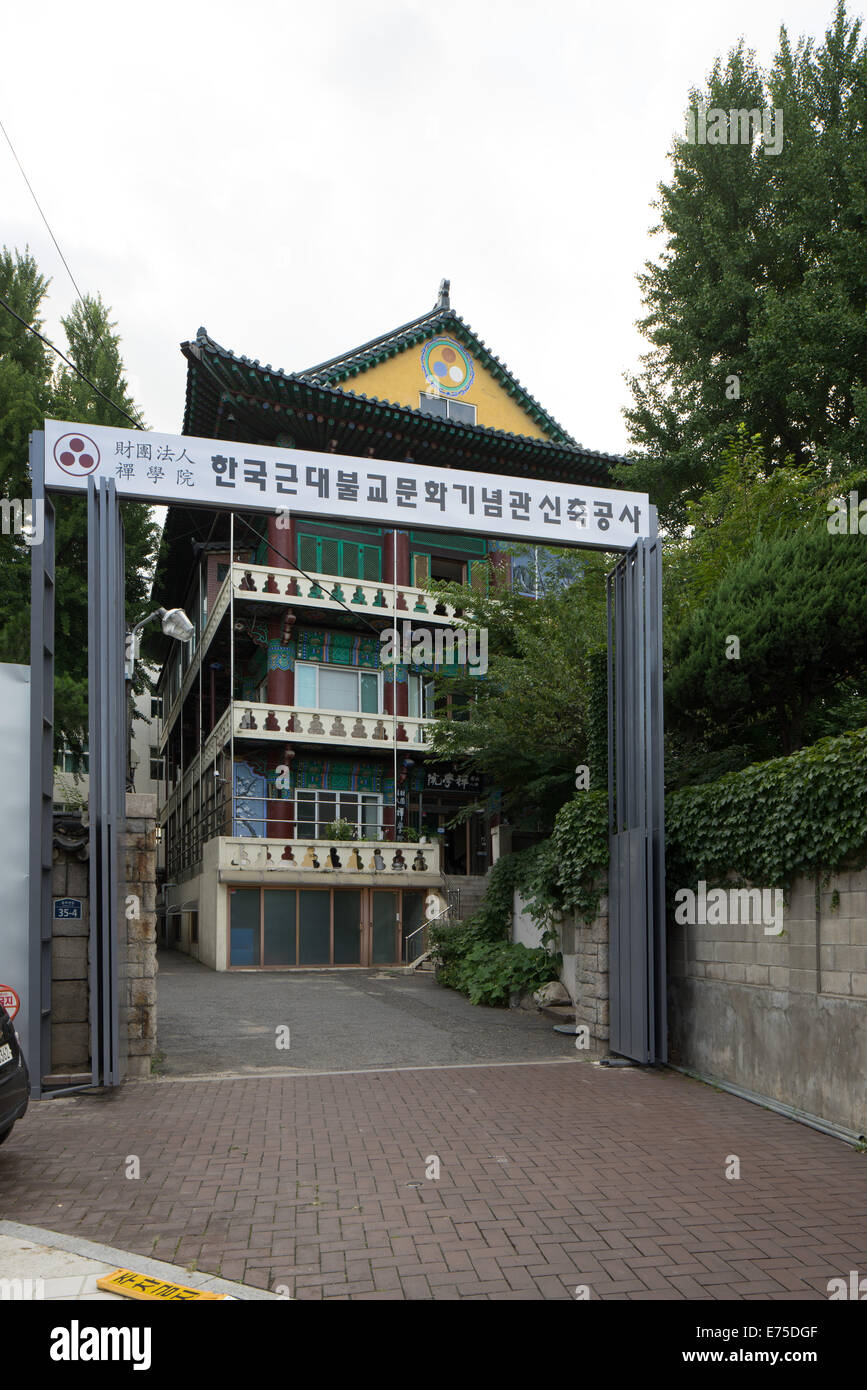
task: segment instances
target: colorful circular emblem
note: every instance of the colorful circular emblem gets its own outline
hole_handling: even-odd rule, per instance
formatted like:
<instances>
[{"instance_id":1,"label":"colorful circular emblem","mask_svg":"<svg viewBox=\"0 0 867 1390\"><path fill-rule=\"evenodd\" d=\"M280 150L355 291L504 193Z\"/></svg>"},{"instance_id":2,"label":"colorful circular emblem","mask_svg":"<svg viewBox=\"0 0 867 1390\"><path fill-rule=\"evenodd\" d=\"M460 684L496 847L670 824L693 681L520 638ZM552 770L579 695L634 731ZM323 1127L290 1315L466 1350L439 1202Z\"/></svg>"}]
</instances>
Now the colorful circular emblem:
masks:
<instances>
[{"instance_id":1,"label":"colorful circular emblem","mask_svg":"<svg viewBox=\"0 0 867 1390\"><path fill-rule=\"evenodd\" d=\"M85 476L98 467L100 456L98 447L89 437L76 433L60 436L54 447L54 458L61 469L74 476Z\"/></svg>"},{"instance_id":2,"label":"colorful circular emblem","mask_svg":"<svg viewBox=\"0 0 867 1390\"><path fill-rule=\"evenodd\" d=\"M426 343L422 349L421 358L422 369L428 382L441 393L447 395L459 395L468 390L473 381L474 371L471 357L457 342L447 337L437 337Z\"/></svg>"}]
</instances>

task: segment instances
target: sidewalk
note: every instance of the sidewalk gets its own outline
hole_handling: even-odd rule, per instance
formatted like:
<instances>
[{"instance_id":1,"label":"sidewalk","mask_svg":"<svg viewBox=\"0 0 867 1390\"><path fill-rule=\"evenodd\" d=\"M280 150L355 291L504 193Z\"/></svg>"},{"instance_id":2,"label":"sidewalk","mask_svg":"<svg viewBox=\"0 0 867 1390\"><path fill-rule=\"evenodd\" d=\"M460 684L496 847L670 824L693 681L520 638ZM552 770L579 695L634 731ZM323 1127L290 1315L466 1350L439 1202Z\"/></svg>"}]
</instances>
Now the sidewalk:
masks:
<instances>
[{"instance_id":1,"label":"sidewalk","mask_svg":"<svg viewBox=\"0 0 867 1390\"><path fill-rule=\"evenodd\" d=\"M224 1294L235 1300L272 1299L280 1296L253 1288L78 1238L10 1221L0 1221L0 1300L78 1301L97 1300L128 1302L123 1296L97 1288L97 1280L120 1267L173 1283L205 1291Z\"/></svg>"}]
</instances>

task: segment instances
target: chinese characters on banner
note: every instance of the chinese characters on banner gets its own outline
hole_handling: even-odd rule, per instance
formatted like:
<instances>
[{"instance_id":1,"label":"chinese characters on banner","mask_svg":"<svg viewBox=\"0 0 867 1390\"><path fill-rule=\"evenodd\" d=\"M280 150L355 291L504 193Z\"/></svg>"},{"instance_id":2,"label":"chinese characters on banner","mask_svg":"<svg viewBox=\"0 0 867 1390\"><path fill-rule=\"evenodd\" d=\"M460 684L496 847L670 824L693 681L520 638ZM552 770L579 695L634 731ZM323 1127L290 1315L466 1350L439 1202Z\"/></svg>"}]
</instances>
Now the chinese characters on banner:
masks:
<instances>
[{"instance_id":1,"label":"chinese characters on banner","mask_svg":"<svg viewBox=\"0 0 867 1390\"><path fill-rule=\"evenodd\" d=\"M514 541L535 540L554 546L579 545L614 550L630 549L637 537L651 535L647 495L580 484L562 483L256 445L239 444L65 422L45 421L45 482L48 489L79 490L87 488L88 478L114 478L120 497L146 500L159 505L177 504L269 511L285 509L302 516L326 515L333 519L503 537Z\"/></svg>"}]
</instances>

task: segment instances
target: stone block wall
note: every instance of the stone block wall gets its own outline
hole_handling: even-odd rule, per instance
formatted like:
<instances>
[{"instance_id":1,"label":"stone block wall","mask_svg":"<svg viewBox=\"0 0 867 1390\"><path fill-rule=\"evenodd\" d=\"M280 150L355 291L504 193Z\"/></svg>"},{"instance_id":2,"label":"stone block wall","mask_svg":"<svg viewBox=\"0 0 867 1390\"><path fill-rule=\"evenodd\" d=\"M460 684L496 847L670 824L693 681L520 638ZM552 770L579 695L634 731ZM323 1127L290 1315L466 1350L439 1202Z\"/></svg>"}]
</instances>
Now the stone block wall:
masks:
<instances>
[{"instance_id":1,"label":"stone block wall","mask_svg":"<svg viewBox=\"0 0 867 1390\"><path fill-rule=\"evenodd\" d=\"M595 919L589 923L568 916L561 918L557 925L559 945L563 960L560 977L575 1007L577 1024L586 1024L589 1028L591 1049L607 1051L609 1041L608 924L608 898L602 895ZM540 932L527 911L520 893L516 892L514 902L512 940L533 947L541 945Z\"/></svg>"},{"instance_id":2,"label":"stone block wall","mask_svg":"<svg viewBox=\"0 0 867 1390\"><path fill-rule=\"evenodd\" d=\"M726 1080L859 1134L867 1134L867 882L867 867L833 875L827 884L803 877L796 879L784 903L782 934L765 934L764 923L686 924L668 923L670 1060L706 1075Z\"/></svg>"},{"instance_id":3,"label":"stone block wall","mask_svg":"<svg viewBox=\"0 0 867 1390\"><path fill-rule=\"evenodd\" d=\"M781 935L765 933L774 922L739 921L723 924L677 924L671 915L667 924L668 950L669 1056L671 1063L785 1104L860 1136L867 1132L867 867L838 873L826 883L799 877L784 900ZM588 1025L593 1049L607 1050L609 1043L609 925L607 897L602 897L596 918L589 924L564 917L558 928L563 961L561 979L576 1007L576 1022ZM533 947L540 945L540 933L516 893L512 939Z\"/></svg>"},{"instance_id":4,"label":"stone block wall","mask_svg":"<svg viewBox=\"0 0 867 1390\"><path fill-rule=\"evenodd\" d=\"M154 795L128 794L126 809L126 906L122 905L126 944L125 960L122 965L121 1024L126 1040L126 1079L144 1079L150 1076L151 1059L156 1049L156 976L157 972L156 909L156 799Z\"/></svg>"},{"instance_id":5,"label":"stone block wall","mask_svg":"<svg viewBox=\"0 0 867 1390\"><path fill-rule=\"evenodd\" d=\"M156 799L154 795L128 794L124 853L127 883L119 905L120 981L120 1024L124 1079L142 1079L150 1075L150 1061L156 1047ZM57 820L54 838L52 896L82 898L82 920L62 919L52 921L52 1040L51 1074L89 1073L91 1065L89 1006L89 869L86 826L77 829L67 816Z\"/></svg>"},{"instance_id":6,"label":"stone block wall","mask_svg":"<svg viewBox=\"0 0 867 1390\"><path fill-rule=\"evenodd\" d=\"M89 961L88 863L86 857L86 839L83 831L78 837L73 833L55 839L53 853L52 898L82 898L82 920L66 919L53 921L52 946L52 993L51 1072L74 1073L88 1071L90 1066L88 969Z\"/></svg>"}]
</instances>

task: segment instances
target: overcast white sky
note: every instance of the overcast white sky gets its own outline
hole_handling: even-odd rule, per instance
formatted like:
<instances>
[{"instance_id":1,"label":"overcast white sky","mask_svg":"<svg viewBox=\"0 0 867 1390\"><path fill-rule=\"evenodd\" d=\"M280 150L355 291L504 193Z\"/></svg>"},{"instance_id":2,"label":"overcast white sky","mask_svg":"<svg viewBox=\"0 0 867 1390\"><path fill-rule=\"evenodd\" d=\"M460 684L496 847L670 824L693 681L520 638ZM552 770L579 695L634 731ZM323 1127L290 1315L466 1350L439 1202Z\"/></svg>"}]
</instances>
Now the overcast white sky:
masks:
<instances>
[{"instance_id":1,"label":"overcast white sky","mask_svg":"<svg viewBox=\"0 0 867 1390\"><path fill-rule=\"evenodd\" d=\"M185 372L178 345L204 325L220 343L265 363L297 371L413 318L433 305L441 277L451 278L453 306L552 414L588 448L626 450L624 372L634 369L644 345L634 325L642 310L635 275L654 252L652 203L693 86L743 34L762 62L771 61L782 21L792 34L825 34L834 0L610 0L540 0L384 0L248 1L152 0L146 5L46 0L37 5L2 7L0 115L81 288L102 293L119 324L131 386L150 427L177 433L182 425ZM58 316L70 308L75 294L6 145L0 138L0 242L32 249L51 282L49 334L62 346Z\"/></svg>"}]
</instances>

